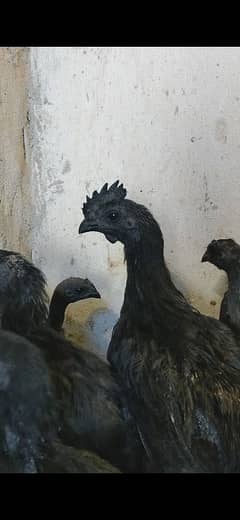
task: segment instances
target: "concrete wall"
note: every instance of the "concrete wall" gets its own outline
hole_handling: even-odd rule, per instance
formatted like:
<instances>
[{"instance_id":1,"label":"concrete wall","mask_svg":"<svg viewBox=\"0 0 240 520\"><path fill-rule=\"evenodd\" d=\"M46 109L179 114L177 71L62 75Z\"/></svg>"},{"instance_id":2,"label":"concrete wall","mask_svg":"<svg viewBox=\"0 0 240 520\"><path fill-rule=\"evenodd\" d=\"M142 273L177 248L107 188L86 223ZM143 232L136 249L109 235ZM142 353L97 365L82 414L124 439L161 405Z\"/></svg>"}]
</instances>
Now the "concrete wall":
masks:
<instances>
[{"instance_id":1,"label":"concrete wall","mask_svg":"<svg viewBox=\"0 0 240 520\"><path fill-rule=\"evenodd\" d=\"M25 151L27 171L31 172L31 205L24 194L23 212L27 214L31 208L30 238L33 260L45 271L51 288L64 277L78 274L89 277L98 287L104 298L102 302L91 302L81 307L83 320L90 317L95 309L108 308L105 313L92 317L93 332L100 336L103 345L121 307L126 277L121 244L111 245L100 235L93 233L78 237L78 226L82 217L81 208L86 196L107 181L112 182L118 178L125 183L130 197L148 206L160 224L165 238L167 262L177 284L200 310L213 315L217 313L225 279L213 266L199 263L203 252L210 239L231 236L240 242L240 179L239 174L240 152L240 48L190 48L164 47L160 48L94 47L39 48L24 50L28 57L28 90L27 122L25 130ZM5 183L9 170L20 186L24 177L23 158L20 137L24 116L20 109L25 87L22 83L24 66L21 61L16 65L6 63L6 49L1 54L1 97L4 89L9 97L7 111L0 107L6 131L0 140L1 149L5 148L5 162L0 164L4 176L0 186L3 192L4 222L8 221L14 193L12 183ZM1 234L3 248L9 243L25 252L26 246L19 237L24 227L17 214L11 217L7 232L3 229L1 212Z\"/></svg>"}]
</instances>

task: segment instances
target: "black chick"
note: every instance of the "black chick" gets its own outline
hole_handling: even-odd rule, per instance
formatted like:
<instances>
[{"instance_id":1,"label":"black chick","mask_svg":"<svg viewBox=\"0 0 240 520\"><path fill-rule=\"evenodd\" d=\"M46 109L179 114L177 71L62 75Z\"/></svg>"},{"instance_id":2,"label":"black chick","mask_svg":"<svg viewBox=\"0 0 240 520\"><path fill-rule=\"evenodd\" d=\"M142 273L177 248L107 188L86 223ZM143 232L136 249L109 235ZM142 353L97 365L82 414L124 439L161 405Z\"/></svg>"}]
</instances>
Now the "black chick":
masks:
<instances>
[{"instance_id":1,"label":"black chick","mask_svg":"<svg viewBox=\"0 0 240 520\"><path fill-rule=\"evenodd\" d=\"M79 228L79 233L94 231L102 232L110 242L121 241L124 245L127 268L127 281L124 299L119 320L115 326L108 351L108 359L118 375L120 383L126 394L129 407L134 418L153 471L166 472L240 472L240 406L240 356L239 347L231 330L218 320L202 315L189 304L173 284L164 259L164 241L159 225L148 210L143 206L125 198L126 189L116 181L109 189L106 183L99 193L95 191L83 206L84 219Z\"/></svg>"},{"instance_id":2,"label":"black chick","mask_svg":"<svg viewBox=\"0 0 240 520\"><path fill-rule=\"evenodd\" d=\"M48 374L54 389L54 398L58 408L58 434L61 441L65 444L80 449L92 451L102 458L107 460L121 471L135 472L141 470L143 453L132 419L128 412L121 390L116 381L109 365L93 353L78 347L76 348L60 334L48 326L48 310L44 276L41 271L17 253L6 251L0 251L0 300L3 328L14 331L24 336L37 346L47 366ZM95 288L88 282L88 292L82 291L82 297L100 297ZM50 315L55 316L54 323L59 325L62 320L62 313L57 319L53 300Z\"/></svg>"},{"instance_id":3,"label":"black chick","mask_svg":"<svg viewBox=\"0 0 240 520\"><path fill-rule=\"evenodd\" d=\"M54 291L50 302L48 319L48 323L50 327L59 332L61 332L63 323L64 322L65 312L68 305L85 299L92 298L101 298L100 294L92 283L87 279L83 279L79 277L71 277L64 280L57 285Z\"/></svg>"},{"instance_id":4,"label":"black chick","mask_svg":"<svg viewBox=\"0 0 240 520\"><path fill-rule=\"evenodd\" d=\"M218 240L214 240L208 245L207 249L202 258L202 262L209 262L211 263L220 269L226 272L228 279L228 289L225 293L221 305L219 319L224 323L233 329L236 333L240 334L240 246L232 239L220 239Z\"/></svg>"}]
</instances>

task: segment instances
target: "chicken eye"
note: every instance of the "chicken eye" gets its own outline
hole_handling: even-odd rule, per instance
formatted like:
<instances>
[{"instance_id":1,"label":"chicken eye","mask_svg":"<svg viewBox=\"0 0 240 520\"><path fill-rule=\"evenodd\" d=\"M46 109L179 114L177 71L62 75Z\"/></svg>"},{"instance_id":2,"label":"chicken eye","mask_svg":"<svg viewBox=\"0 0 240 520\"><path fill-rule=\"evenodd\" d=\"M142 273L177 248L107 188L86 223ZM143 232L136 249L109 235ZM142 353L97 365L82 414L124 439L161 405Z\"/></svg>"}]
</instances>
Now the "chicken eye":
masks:
<instances>
[{"instance_id":1,"label":"chicken eye","mask_svg":"<svg viewBox=\"0 0 240 520\"><path fill-rule=\"evenodd\" d=\"M118 214L118 213L114 211L110 211L112 212L108 213L108 219L112 221L116 221L117 220L119 215Z\"/></svg>"}]
</instances>

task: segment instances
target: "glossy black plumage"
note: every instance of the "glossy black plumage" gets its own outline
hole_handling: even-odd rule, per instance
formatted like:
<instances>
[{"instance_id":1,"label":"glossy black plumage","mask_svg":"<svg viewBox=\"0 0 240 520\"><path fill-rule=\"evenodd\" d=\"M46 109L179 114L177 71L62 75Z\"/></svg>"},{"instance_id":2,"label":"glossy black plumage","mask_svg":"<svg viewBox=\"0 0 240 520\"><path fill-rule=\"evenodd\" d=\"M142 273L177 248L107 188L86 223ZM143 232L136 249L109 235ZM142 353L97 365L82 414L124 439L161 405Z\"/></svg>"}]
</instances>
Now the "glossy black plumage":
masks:
<instances>
[{"instance_id":1,"label":"glossy black plumage","mask_svg":"<svg viewBox=\"0 0 240 520\"><path fill-rule=\"evenodd\" d=\"M42 355L37 347L24 338L7 331L0 331L0 473L120 473L117 469L93 453L62 444L59 438L59 414L58 405L55 398L55 389L49 376L48 368Z\"/></svg>"},{"instance_id":2,"label":"glossy black plumage","mask_svg":"<svg viewBox=\"0 0 240 520\"><path fill-rule=\"evenodd\" d=\"M94 354L78 347L76 348L60 334L49 327L48 322L48 310L44 276L37 268L17 253L2 251L0 255L0 293L2 324L3 328L17 332L30 340L36 347L36 356L40 358L46 367L47 376L51 384L53 395L52 410L57 418L50 423L54 438L57 424L57 431L58 439L66 445L85 450L94 451L96 455L105 459L123 471L138 471L141 466L141 447L134 429L134 424L126 409L123 396L108 364ZM21 370L18 359L12 361L16 371ZM92 296L99 297L97 290L93 295L93 286L87 280ZM84 291L78 299L90 296ZM62 297L67 288L66 284L61 284L63 290ZM52 315L57 316L52 306ZM67 303L69 303L69 294L67 294ZM46 407L46 416L48 416L48 407ZM44 411L41 419L45 420ZM61 324L62 316L57 325ZM38 397L41 401L41 392ZM38 403L36 396L36 408ZM31 439L31 429L29 435Z\"/></svg>"},{"instance_id":3,"label":"glossy black plumage","mask_svg":"<svg viewBox=\"0 0 240 520\"><path fill-rule=\"evenodd\" d=\"M21 334L27 334L31 328L40 326L46 322L48 318L48 297L46 291L46 281L44 275L31 262L24 258L18 253L5 250L0 250L0 311L2 328Z\"/></svg>"},{"instance_id":4,"label":"glossy black plumage","mask_svg":"<svg viewBox=\"0 0 240 520\"><path fill-rule=\"evenodd\" d=\"M0 331L0 473L37 473L37 463L44 460L44 453L47 446L58 437L58 412L54 397L54 391L45 361L38 348L24 338L10 332Z\"/></svg>"},{"instance_id":5,"label":"glossy black plumage","mask_svg":"<svg viewBox=\"0 0 240 520\"><path fill-rule=\"evenodd\" d=\"M46 451L43 458L37 462L37 469L39 473L107 473L120 474L119 470L113 466L107 461L101 458L94 453L89 451L76 449L76 448L67 446L59 442L53 442Z\"/></svg>"},{"instance_id":6,"label":"glossy black plumage","mask_svg":"<svg viewBox=\"0 0 240 520\"><path fill-rule=\"evenodd\" d=\"M240 357L239 348L231 330L215 319L202 315L188 304L184 297L174 286L165 263L163 251L164 245L163 237L158 224L148 210L143 206L118 195L115 201L112 192L110 199L100 193L84 205L84 219L79 228L79 232L100 231L112 242L121 241L124 245L127 268L127 284L119 321L114 328L108 352L108 359L118 375L120 383L126 394L128 404L135 421L153 472L240 472Z\"/></svg>"}]
</instances>

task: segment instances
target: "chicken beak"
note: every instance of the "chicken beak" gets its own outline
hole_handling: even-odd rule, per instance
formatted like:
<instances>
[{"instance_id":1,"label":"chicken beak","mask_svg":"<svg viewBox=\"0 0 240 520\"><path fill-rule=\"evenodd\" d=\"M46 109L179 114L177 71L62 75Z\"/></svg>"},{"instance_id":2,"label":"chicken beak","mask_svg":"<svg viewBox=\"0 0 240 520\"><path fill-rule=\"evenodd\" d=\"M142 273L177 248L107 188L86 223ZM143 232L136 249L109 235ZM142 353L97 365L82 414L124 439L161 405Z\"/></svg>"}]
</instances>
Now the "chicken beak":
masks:
<instances>
[{"instance_id":1,"label":"chicken beak","mask_svg":"<svg viewBox=\"0 0 240 520\"><path fill-rule=\"evenodd\" d=\"M208 262L209 260L209 259L208 255L207 250L202 257L201 262Z\"/></svg>"},{"instance_id":2,"label":"chicken beak","mask_svg":"<svg viewBox=\"0 0 240 520\"><path fill-rule=\"evenodd\" d=\"M99 293L94 285L87 279L86 280L87 285L88 283L88 287L86 293L86 297L89 298L96 298L100 299L101 297L100 293Z\"/></svg>"},{"instance_id":3,"label":"chicken beak","mask_svg":"<svg viewBox=\"0 0 240 520\"><path fill-rule=\"evenodd\" d=\"M85 233L91 231L96 231L96 228L97 226L88 222L85 220L83 220L80 225L79 228L79 234Z\"/></svg>"},{"instance_id":4,"label":"chicken beak","mask_svg":"<svg viewBox=\"0 0 240 520\"><path fill-rule=\"evenodd\" d=\"M101 296L100 293L95 289L90 292L90 296L88 297L95 298L99 298L100 300Z\"/></svg>"}]
</instances>

